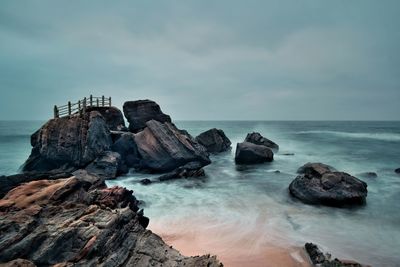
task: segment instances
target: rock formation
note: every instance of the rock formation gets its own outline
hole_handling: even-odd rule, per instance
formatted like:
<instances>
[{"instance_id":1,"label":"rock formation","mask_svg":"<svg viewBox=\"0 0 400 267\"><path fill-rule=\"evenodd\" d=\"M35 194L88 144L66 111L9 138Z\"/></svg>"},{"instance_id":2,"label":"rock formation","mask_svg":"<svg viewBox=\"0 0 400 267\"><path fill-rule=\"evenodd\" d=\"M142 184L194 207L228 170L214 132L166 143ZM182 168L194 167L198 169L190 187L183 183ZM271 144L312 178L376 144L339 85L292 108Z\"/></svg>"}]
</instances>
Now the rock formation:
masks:
<instances>
[{"instance_id":1,"label":"rock formation","mask_svg":"<svg viewBox=\"0 0 400 267\"><path fill-rule=\"evenodd\" d=\"M241 142L243 143L238 143L236 148L235 159L236 164L254 164L266 162L269 162L273 160L273 153L270 148L267 147L263 145L258 145L248 142Z\"/></svg>"},{"instance_id":2,"label":"rock formation","mask_svg":"<svg viewBox=\"0 0 400 267\"><path fill-rule=\"evenodd\" d=\"M279 150L279 146L277 144L270 140L262 136L260 133L256 132L248 133L245 139L245 142L249 142L258 145L262 145L267 147L271 149L275 152L276 152Z\"/></svg>"},{"instance_id":3,"label":"rock formation","mask_svg":"<svg viewBox=\"0 0 400 267\"><path fill-rule=\"evenodd\" d=\"M367 196L367 184L364 182L344 172L338 172L333 170L333 168L327 165L319 163L308 163L297 171L301 174L293 180L289 187L289 191L291 195L299 199L303 202L309 204L318 204L332 206L355 205L359 205L364 204Z\"/></svg>"},{"instance_id":4,"label":"rock formation","mask_svg":"<svg viewBox=\"0 0 400 267\"><path fill-rule=\"evenodd\" d=\"M367 265L363 265L359 263L354 261L344 260L340 260L336 258L332 260L331 258L331 254L328 253L324 254L318 247L318 246L312 243L306 243L305 245L305 249L310 258L310 259L313 264L313 265L325 267L367 267Z\"/></svg>"},{"instance_id":5,"label":"rock formation","mask_svg":"<svg viewBox=\"0 0 400 267\"><path fill-rule=\"evenodd\" d=\"M130 168L134 168L139 167L140 160L140 156L138 153L138 149L135 140L135 134L127 132L121 135L114 143L111 148L111 150L116 152L120 154L121 158L120 163L118 167L118 173L120 174L127 173Z\"/></svg>"},{"instance_id":6,"label":"rock formation","mask_svg":"<svg viewBox=\"0 0 400 267\"><path fill-rule=\"evenodd\" d=\"M164 123L155 120L151 120L145 123L146 127L141 131L135 135L135 142L137 146L140 157L140 166L141 168L155 172L168 172L191 162L197 162L200 167L210 164L211 162L208 154L204 147L196 142L193 137L178 129L171 123L166 122Z\"/></svg>"},{"instance_id":7,"label":"rock formation","mask_svg":"<svg viewBox=\"0 0 400 267\"><path fill-rule=\"evenodd\" d=\"M146 127L146 122L151 120L155 120L161 122L171 122L171 119L169 115L164 114L161 110L160 106L156 102L149 100L138 100L136 101L128 101L124 103L123 108L123 112L129 123L129 130L135 133Z\"/></svg>"},{"instance_id":8,"label":"rock formation","mask_svg":"<svg viewBox=\"0 0 400 267\"><path fill-rule=\"evenodd\" d=\"M85 168L88 172L92 174L97 175L105 179L109 179L116 178L118 173L119 167L121 161L121 157L119 153L116 152L106 151L104 153L97 158Z\"/></svg>"},{"instance_id":9,"label":"rock formation","mask_svg":"<svg viewBox=\"0 0 400 267\"><path fill-rule=\"evenodd\" d=\"M84 171L78 175L69 178L54 180L40 180L27 183L13 189L0 201L0 263L18 264L27 264L27 266L48 266L52 265L63 266L187 266L220 266L215 257L208 256L194 257L184 257L177 251L164 243L160 237L145 229L149 221L138 207L138 202L129 190L119 187L92 187L93 177L87 177Z\"/></svg>"},{"instance_id":10,"label":"rock formation","mask_svg":"<svg viewBox=\"0 0 400 267\"><path fill-rule=\"evenodd\" d=\"M86 112L97 111L101 114L110 130L115 131L127 131L128 129L126 128L124 118L122 113L118 108L114 107L89 107Z\"/></svg>"},{"instance_id":11,"label":"rock formation","mask_svg":"<svg viewBox=\"0 0 400 267\"><path fill-rule=\"evenodd\" d=\"M398 169L395 169L395 173L400 174L400 168L396 168Z\"/></svg>"},{"instance_id":12,"label":"rock formation","mask_svg":"<svg viewBox=\"0 0 400 267\"><path fill-rule=\"evenodd\" d=\"M207 150L208 152L212 153L216 153L226 151L230 149L231 147L231 141L228 139L223 131L219 129L213 128L202 133L195 138L197 142L204 146Z\"/></svg>"},{"instance_id":13,"label":"rock formation","mask_svg":"<svg viewBox=\"0 0 400 267\"><path fill-rule=\"evenodd\" d=\"M99 112L93 111L82 117L78 116L51 119L35 133L31 137L32 152L22 168L24 172L30 171L45 172L57 169L77 169L85 166L94 160L104 152L110 149L112 142L107 124Z\"/></svg>"}]
</instances>

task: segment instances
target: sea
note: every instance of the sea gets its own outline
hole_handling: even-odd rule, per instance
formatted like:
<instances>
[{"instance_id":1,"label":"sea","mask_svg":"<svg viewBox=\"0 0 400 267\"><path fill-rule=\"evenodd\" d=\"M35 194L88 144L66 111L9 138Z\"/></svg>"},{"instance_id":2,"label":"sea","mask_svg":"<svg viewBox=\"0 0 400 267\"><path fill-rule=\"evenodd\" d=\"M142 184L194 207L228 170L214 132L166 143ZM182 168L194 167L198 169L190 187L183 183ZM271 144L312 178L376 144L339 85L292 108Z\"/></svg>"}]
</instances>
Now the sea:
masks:
<instances>
[{"instance_id":1,"label":"sea","mask_svg":"<svg viewBox=\"0 0 400 267\"><path fill-rule=\"evenodd\" d=\"M355 260L373 266L400 266L400 175L393 171L400 166L400 122L385 121L176 121L178 128L185 129L194 136L211 128L221 128L233 143L230 151L211 156L212 163L205 167L206 177L175 180L145 186L140 184L140 179L157 177L151 174L136 173L133 169L129 174L107 182L108 186L118 185L133 190L136 197L141 200L145 215L150 218L149 228L182 251L190 254L205 253L221 255L222 259L230 257L258 257L265 247L302 247L307 242L315 243L335 257ZM307 205L289 196L288 185L296 176L297 168L308 162L321 162L360 178L368 184L368 195L366 205L352 208L339 208ZM42 125L43 121L0 121L0 175L8 175L17 173L30 152L30 135ZM234 163L235 144L242 141L249 132L259 132L279 145L279 152L275 153L273 162L255 165L239 166ZM364 176L364 172L375 172L377 177Z\"/></svg>"}]
</instances>

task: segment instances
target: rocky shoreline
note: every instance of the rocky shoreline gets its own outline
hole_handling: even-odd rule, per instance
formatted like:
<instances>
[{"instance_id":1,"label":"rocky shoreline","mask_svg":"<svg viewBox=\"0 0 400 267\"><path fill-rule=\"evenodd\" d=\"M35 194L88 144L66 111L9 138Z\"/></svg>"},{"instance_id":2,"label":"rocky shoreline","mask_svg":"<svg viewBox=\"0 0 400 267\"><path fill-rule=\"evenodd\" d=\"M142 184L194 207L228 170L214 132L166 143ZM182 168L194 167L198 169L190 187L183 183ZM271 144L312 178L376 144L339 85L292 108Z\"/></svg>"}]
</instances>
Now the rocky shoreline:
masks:
<instances>
[{"instance_id":1,"label":"rocky shoreline","mask_svg":"<svg viewBox=\"0 0 400 267\"><path fill-rule=\"evenodd\" d=\"M127 101L123 107L123 113L117 107L98 107L89 109L83 114L75 114L69 117L51 119L31 136L32 152L22 168L21 174L0 177L0 263L26 264L33 266L222 266L215 256L186 257L164 243L160 237L146 229L149 220L139 206L133 192L121 187L107 188L104 181L127 173L131 170L148 173L159 173L159 177L153 180L145 179L140 182L145 185L175 179L205 176L203 167L211 163L210 155L231 150L231 142L222 130L213 128L194 137L184 130L178 129L173 123L170 116L162 112L158 104L150 100ZM366 204L367 184L345 172L338 172L331 167L321 163L308 163L299 169L299 174L288 187L292 196L307 204L337 206ZM242 143L237 143L234 160L237 165L265 164L274 160L274 153L279 152L279 145L258 133L254 132L248 134ZM123 115L130 124L126 128ZM341 264L333 266L350 266Z\"/></svg>"}]
</instances>

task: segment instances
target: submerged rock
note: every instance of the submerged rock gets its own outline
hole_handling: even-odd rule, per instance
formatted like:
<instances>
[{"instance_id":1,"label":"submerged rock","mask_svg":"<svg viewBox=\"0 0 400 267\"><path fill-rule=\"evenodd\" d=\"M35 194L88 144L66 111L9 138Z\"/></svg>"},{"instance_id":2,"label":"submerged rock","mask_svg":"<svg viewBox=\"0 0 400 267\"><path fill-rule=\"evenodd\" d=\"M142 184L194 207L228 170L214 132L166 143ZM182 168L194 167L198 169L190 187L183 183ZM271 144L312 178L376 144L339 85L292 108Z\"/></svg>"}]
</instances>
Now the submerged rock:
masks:
<instances>
[{"instance_id":1,"label":"submerged rock","mask_svg":"<svg viewBox=\"0 0 400 267\"><path fill-rule=\"evenodd\" d=\"M140 179L140 183L143 185L148 185L152 183L152 181L150 179L146 178L141 180Z\"/></svg>"},{"instance_id":2,"label":"submerged rock","mask_svg":"<svg viewBox=\"0 0 400 267\"><path fill-rule=\"evenodd\" d=\"M89 107L88 109L87 107L87 112L96 111L100 113L101 114L110 130L115 131L127 131L127 130L122 112L118 108L114 107Z\"/></svg>"},{"instance_id":3,"label":"submerged rock","mask_svg":"<svg viewBox=\"0 0 400 267\"><path fill-rule=\"evenodd\" d=\"M109 129L104 119L99 112L93 111L86 114L82 117L78 116L51 119L36 132L31 137L32 151L28 159L23 166L23 171L27 172L31 171L44 172L50 171L56 169L76 169L84 167L106 151L110 149L112 142Z\"/></svg>"},{"instance_id":4,"label":"submerged rock","mask_svg":"<svg viewBox=\"0 0 400 267\"><path fill-rule=\"evenodd\" d=\"M308 163L299 169L300 175L293 180L289 186L289 191L291 195L299 199L303 202L309 204L318 204L332 206L355 205L359 205L364 204L367 196L367 184L364 182L344 172L333 171L333 168L327 165L319 163Z\"/></svg>"},{"instance_id":5,"label":"submerged rock","mask_svg":"<svg viewBox=\"0 0 400 267\"><path fill-rule=\"evenodd\" d=\"M183 178L196 177L200 177L205 176L205 174L204 170L201 165L197 162L191 162L187 164L184 164L186 165L180 167L169 173L163 175L159 177L158 178L159 181L164 181Z\"/></svg>"},{"instance_id":6,"label":"submerged rock","mask_svg":"<svg viewBox=\"0 0 400 267\"><path fill-rule=\"evenodd\" d=\"M235 159L236 164L254 164L266 162L269 162L273 160L273 153L270 148L267 147L263 145L258 145L248 142L244 142L242 143L238 143L236 148Z\"/></svg>"},{"instance_id":7,"label":"submerged rock","mask_svg":"<svg viewBox=\"0 0 400 267\"><path fill-rule=\"evenodd\" d=\"M230 149L231 147L231 141L228 139L223 131L219 129L213 128L202 133L196 137L196 141L202 145L206 148L208 152L212 153L216 153L226 151Z\"/></svg>"},{"instance_id":8,"label":"submerged rock","mask_svg":"<svg viewBox=\"0 0 400 267\"><path fill-rule=\"evenodd\" d=\"M140 157L140 168L156 172L168 172L191 162L197 162L201 167L211 163L209 156L204 147L195 141L193 137L178 129L173 124L166 122L165 124L155 120L151 120L146 123L146 127L140 132L135 135L135 142L137 146Z\"/></svg>"},{"instance_id":9,"label":"submerged rock","mask_svg":"<svg viewBox=\"0 0 400 267\"><path fill-rule=\"evenodd\" d=\"M0 254L0 263L14 264L23 261L30 266L50 266L58 264L62 266L187 266L220 266L216 258L211 256L189 257L183 256L177 251L163 242L161 238L150 231L145 229L148 224L148 219L143 216L143 211L138 209L138 202L129 190L120 187L89 189L90 185L73 177L64 179L34 181L19 186L10 191L0 202L0 227L1 231Z\"/></svg>"},{"instance_id":10,"label":"submerged rock","mask_svg":"<svg viewBox=\"0 0 400 267\"><path fill-rule=\"evenodd\" d=\"M400 174L400 168L396 168L398 169L395 169L395 173Z\"/></svg>"},{"instance_id":11,"label":"submerged rock","mask_svg":"<svg viewBox=\"0 0 400 267\"><path fill-rule=\"evenodd\" d=\"M155 120L163 123L166 122L171 122L171 119L169 115L164 114L161 110L160 106L156 102L149 100L138 100L136 101L128 101L124 103L123 108L123 112L129 123L129 130L135 133L141 130L146 127L146 122L151 120Z\"/></svg>"},{"instance_id":12,"label":"submerged rock","mask_svg":"<svg viewBox=\"0 0 400 267\"><path fill-rule=\"evenodd\" d=\"M279 150L279 146L277 144L270 140L264 137L259 133L258 132L254 132L252 133L248 133L245 139L245 142L249 142L258 145L262 145L267 147L271 149L276 152L277 151Z\"/></svg>"},{"instance_id":13,"label":"submerged rock","mask_svg":"<svg viewBox=\"0 0 400 267\"><path fill-rule=\"evenodd\" d=\"M362 172L364 173L360 173L359 176L369 178L377 178L378 176L376 172Z\"/></svg>"}]
</instances>

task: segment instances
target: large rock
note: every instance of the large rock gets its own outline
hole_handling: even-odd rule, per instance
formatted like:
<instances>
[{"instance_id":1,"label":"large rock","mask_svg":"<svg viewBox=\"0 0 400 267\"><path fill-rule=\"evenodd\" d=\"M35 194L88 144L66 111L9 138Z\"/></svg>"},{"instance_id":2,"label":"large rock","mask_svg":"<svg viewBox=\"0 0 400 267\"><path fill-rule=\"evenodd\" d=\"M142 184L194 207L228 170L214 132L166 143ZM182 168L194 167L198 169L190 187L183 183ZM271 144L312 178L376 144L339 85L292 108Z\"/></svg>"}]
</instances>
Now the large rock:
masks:
<instances>
[{"instance_id":1,"label":"large rock","mask_svg":"<svg viewBox=\"0 0 400 267\"><path fill-rule=\"evenodd\" d=\"M208 154L204 147L196 142L193 137L178 129L172 124L168 122L164 123L154 120L146 122L146 127L140 132L135 135L135 142L137 146L140 157L140 168L156 172L165 172L173 170L190 162L198 162L200 167L210 164L211 162Z\"/></svg>"},{"instance_id":2,"label":"large rock","mask_svg":"<svg viewBox=\"0 0 400 267\"><path fill-rule=\"evenodd\" d=\"M104 119L99 112L93 111L82 117L77 115L70 118L58 118L50 120L36 132L31 137L32 150L31 154L23 167L23 172L32 171L44 172L56 169L64 169L73 168L77 169L85 166L94 160L104 152L110 149L112 142L109 129Z\"/></svg>"},{"instance_id":3,"label":"large rock","mask_svg":"<svg viewBox=\"0 0 400 267\"><path fill-rule=\"evenodd\" d=\"M216 153L226 151L230 149L231 147L231 141L228 139L223 131L219 129L213 128L202 133L196 137L196 141L205 147L206 147L207 151L211 153Z\"/></svg>"},{"instance_id":4,"label":"large rock","mask_svg":"<svg viewBox=\"0 0 400 267\"><path fill-rule=\"evenodd\" d=\"M52 266L58 264L58 266L164 266L168 267L177 266L220 266L216 258L211 256L189 257L182 256L179 252L164 243L162 239L150 231L145 229L149 221L138 207L138 202L129 190L120 187L104 188L90 190L88 184L74 177L65 179L53 180L40 180L21 185L8 193L0 202L0 263L19 264L30 264L27 266Z\"/></svg>"},{"instance_id":5,"label":"large rock","mask_svg":"<svg viewBox=\"0 0 400 267\"><path fill-rule=\"evenodd\" d=\"M273 160L273 153L270 148L267 147L262 145L258 145L248 142L241 142L243 143L238 143L236 148L235 159L236 164L256 164L265 162L269 162Z\"/></svg>"},{"instance_id":6,"label":"large rock","mask_svg":"<svg viewBox=\"0 0 400 267\"><path fill-rule=\"evenodd\" d=\"M155 120L161 122L171 122L171 119L169 115L164 114L161 110L160 106L156 102L149 100L138 100L136 101L128 101L124 103L123 108L123 112L129 123L129 130L135 133L146 127L146 122L151 120Z\"/></svg>"},{"instance_id":7,"label":"large rock","mask_svg":"<svg viewBox=\"0 0 400 267\"><path fill-rule=\"evenodd\" d=\"M127 131L127 127L126 129L125 124L124 118L122 112L118 108L114 107L89 107L86 112L97 111L103 116L103 117L106 123L110 130L115 131L119 131L123 130Z\"/></svg>"},{"instance_id":8,"label":"large rock","mask_svg":"<svg viewBox=\"0 0 400 267\"><path fill-rule=\"evenodd\" d=\"M260 133L256 132L251 132L253 133L248 133L245 139L245 142L249 142L258 145L262 145L267 147L273 150L273 151L277 151L279 150L279 146L277 144L270 140L262 136Z\"/></svg>"},{"instance_id":9,"label":"large rock","mask_svg":"<svg viewBox=\"0 0 400 267\"><path fill-rule=\"evenodd\" d=\"M112 179L117 177L120 161L121 163L121 157L119 153L110 151L105 151L104 153L97 158L91 163L86 167L86 171L89 173L96 175L105 179Z\"/></svg>"},{"instance_id":10,"label":"large rock","mask_svg":"<svg viewBox=\"0 0 400 267\"><path fill-rule=\"evenodd\" d=\"M121 135L115 142L112 146L111 150L116 152L121 155L121 159L118 171L119 174L127 173L131 167L132 168L139 167L140 160L137 146L135 140L135 134L127 132Z\"/></svg>"},{"instance_id":11,"label":"large rock","mask_svg":"<svg viewBox=\"0 0 400 267\"><path fill-rule=\"evenodd\" d=\"M333 167L323 164L316 163L310 164L310 163L300 169L304 172L295 178L290 185L289 188L290 194L308 204L318 204L332 206L355 205L359 205L364 204L367 196L367 184L364 182L344 172L331 171Z\"/></svg>"}]
</instances>

